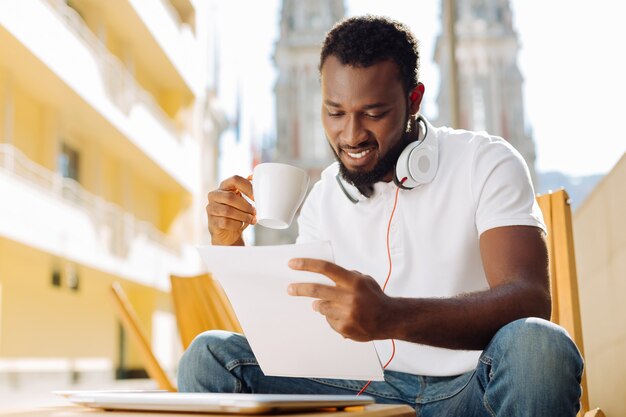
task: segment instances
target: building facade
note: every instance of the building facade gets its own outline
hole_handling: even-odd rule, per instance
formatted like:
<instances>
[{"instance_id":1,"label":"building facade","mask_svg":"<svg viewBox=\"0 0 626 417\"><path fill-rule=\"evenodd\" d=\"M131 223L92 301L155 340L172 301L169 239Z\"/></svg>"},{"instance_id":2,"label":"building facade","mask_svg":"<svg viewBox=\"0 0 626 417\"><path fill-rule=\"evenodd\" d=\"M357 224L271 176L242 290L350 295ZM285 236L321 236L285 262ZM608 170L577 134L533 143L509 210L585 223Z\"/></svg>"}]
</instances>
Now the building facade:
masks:
<instances>
[{"instance_id":1,"label":"building facade","mask_svg":"<svg viewBox=\"0 0 626 417\"><path fill-rule=\"evenodd\" d=\"M509 0L455 0L455 20L457 76L458 81L459 119L460 125L452 127L488 132L502 137L509 141L523 156L530 170L533 181L536 185L535 164L535 145L525 121L522 90L523 78L517 64L517 57L520 47L518 37L513 27L511 9ZM448 47L449 39L445 32L437 38L434 59L440 67L441 78L438 100L439 115L436 123L442 125L451 125L451 118L449 66L450 60ZM446 27L446 14L442 12L443 27ZM442 0L442 11L445 4Z\"/></svg>"},{"instance_id":2,"label":"building facade","mask_svg":"<svg viewBox=\"0 0 626 417\"><path fill-rule=\"evenodd\" d=\"M205 190L215 187L215 143L225 124L211 86L213 67L211 13L208 2L189 0L140 1L136 0L24 0L0 2L0 243L0 388L17 389L43 377L57 378L57 386L92 378L109 379L131 375L143 366L137 352L121 330L109 295L111 282L120 281L151 337L157 355L171 372L181 352L169 295L169 274L195 274L204 270L194 247L203 239Z\"/></svg>"},{"instance_id":3,"label":"building facade","mask_svg":"<svg viewBox=\"0 0 626 417\"><path fill-rule=\"evenodd\" d=\"M320 117L321 101L321 93L318 68L321 46L326 34L345 14L344 0L283 0L282 4L280 26L280 37L276 44L274 58L279 73L275 86L276 108L276 145L272 160L297 166L305 169L311 176L311 186L320 178L321 171L335 159L326 140ZM297 234L297 228L295 224L287 231L276 231L259 227L255 230L255 242L261 245L293 242Z\"/></svg>"},{"instance_id":4,"label":"building facade","mask_svg":"<svg viewBox=\"0 0 626 417\"><path fill-rule=\"evenodd\" d=\"M623 187L626 182L626 154L624 154L614 167L598 184L573 214L573 227L585 357L585 370L587 378L590 406L600 407L607 416L617 415L626 415L626 403L623 399L626 392L626 363L622 360L626 355L626 306L624 299L626 292L626 219L623 214L626 203L626 194Z\"/></svg>"}]
</instances>

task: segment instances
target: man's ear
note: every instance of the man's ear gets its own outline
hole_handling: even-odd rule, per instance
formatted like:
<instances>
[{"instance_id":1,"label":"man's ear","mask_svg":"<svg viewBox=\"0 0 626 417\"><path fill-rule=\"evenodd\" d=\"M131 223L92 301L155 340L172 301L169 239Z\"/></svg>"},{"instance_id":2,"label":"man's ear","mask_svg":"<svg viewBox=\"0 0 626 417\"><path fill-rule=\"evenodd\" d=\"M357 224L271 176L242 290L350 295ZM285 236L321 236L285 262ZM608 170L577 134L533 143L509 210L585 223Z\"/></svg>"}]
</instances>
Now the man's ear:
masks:
<instances>
[{"instance_id":1,"label":"man's ear","mask_svg":"<svg viewBox=\"0 0 626 417\"><path fill-rule=\"evenodd\" d=\"M410 92L409 97L409 104L410 114L413 115L417 114L419 111L423 97L425 89L424 85L422 83L418 83L416 87Z\"/></svg>"}]
</instances>

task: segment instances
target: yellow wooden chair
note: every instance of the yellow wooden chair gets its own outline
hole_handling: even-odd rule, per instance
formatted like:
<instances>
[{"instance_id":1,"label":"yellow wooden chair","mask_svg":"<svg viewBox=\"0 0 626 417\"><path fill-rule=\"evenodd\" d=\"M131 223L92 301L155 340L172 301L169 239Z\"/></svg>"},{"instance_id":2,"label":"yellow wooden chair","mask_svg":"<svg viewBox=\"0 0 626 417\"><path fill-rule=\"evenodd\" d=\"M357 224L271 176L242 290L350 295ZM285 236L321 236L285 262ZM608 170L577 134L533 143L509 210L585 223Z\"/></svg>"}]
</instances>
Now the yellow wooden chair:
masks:
<instances>
[{"instance_id":1,"label":"yellow wooden chair","mask_svg":"<svg viewBox=\"0 0 626 417\"><path fill-rule=\"evenodd\" d=\"M550 263L550 274L552 298L552 321L564 327L569 333L584 357L583 341L574 252L570 200L564 189L556 192L538 196L537 201L542 211L548 231L547 239ZM171 276L171 291L182 344L185 350L197 335L205 330L216 329L228 330L241 333L242 329L224 292L217 282L208 274L189 277ZM149 375L156 380L161 389L175 390L152 352L136 315L122 291L120 285L115 283L113 290L124 326L137 342L146 361L146 367ZM590 410L585 373L580 384L583 388L580 417L604 417L604 413L599 409Z\"/></svg>"},{"instance_id":2,"label":"yellow wooden chair","mask_svg":"<svg viewBox=\"0 0 626 417\"><path fill-rule=\"evenodd\" d=\"M203 331L217 329L242 333L242 329L230 303L220 285L208 274L188 277L170 275L172 297L182 344L185 350L196 336Z\"/></svg>"},{"instance_id":3,"label":"yellow wooden chair","mask_svg":"<svg viewBox=\"0 0 626 417\"><path fill-rule=\"evenodd\" d=\"M547 240L549 255L549 261L552 301L552 314L551 321L564 327L569 333L584 357L583 339L578 291L578 284L576 270L570 201L568 195L564 189L538 196L537 201L543 214L548 231ZM598 408L590 411L586 379L584 372L581 383L582 391L580 416L589 417L605 417L604 413Z\"/></svg>"},{"instance_id":4,"label":"yellow wooden chair","mask_svg":"<svg viewBox=\"0 0 626 417\"><path fill-rule=\"evenodd\" d=\"M242 333L242 329L228 300L221 286L208 274L189 277L171 276L171 291L179 333L184 349L187 348L196 335L204 331L213 329L226 330ZM157 384L158 388L169 391L176 391L175 385L171 381L157 359L152 350L145 330L121 286L118 282L114 282L111 287L113 298L123 326L127 333L131 335L139 350L148 374Z\"/></svg>"},{"instance_id":5,"label":"yellow wooden chair","mask_svg":"<svg viewBox=\"0 0 626 417\"><path fill-rule=\"evenodd\" d=\"M152 350L145 330L122 288L118 282L114 282L111 287L113 297L120 318L123 326L126 331L135 342L143 359L148 375L156 382L159 389L170 391L176 391L175 385L171 381L158 361Z\"/></svg>"}]
</instances>

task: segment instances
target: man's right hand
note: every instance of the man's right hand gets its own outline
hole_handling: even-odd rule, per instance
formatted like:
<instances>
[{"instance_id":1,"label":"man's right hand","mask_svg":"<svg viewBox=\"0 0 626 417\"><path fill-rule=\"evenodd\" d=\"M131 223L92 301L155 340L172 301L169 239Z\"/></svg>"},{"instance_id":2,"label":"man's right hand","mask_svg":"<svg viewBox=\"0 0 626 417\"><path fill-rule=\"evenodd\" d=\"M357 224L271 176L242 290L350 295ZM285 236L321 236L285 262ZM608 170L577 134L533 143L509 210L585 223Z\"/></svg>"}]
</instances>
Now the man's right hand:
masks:
<instances>
[{"instance_id":1,"label":"man's right hand","mask_svg":"<svg viewBox=\"0 0 626 417\"><path fill-rule=\"evenodd\" d=\"M242 235L243 231L251 224L256 224L256 210L250 203L243 198L242 193L252 200L254 200L251 182L247 179L239 176L233 176L223 181L217 190L211 191L208 195L208 202L206 210L208 218L208 226L212 239L212 244L217 245L244 245Z\"/></svg>"}]
</instances>

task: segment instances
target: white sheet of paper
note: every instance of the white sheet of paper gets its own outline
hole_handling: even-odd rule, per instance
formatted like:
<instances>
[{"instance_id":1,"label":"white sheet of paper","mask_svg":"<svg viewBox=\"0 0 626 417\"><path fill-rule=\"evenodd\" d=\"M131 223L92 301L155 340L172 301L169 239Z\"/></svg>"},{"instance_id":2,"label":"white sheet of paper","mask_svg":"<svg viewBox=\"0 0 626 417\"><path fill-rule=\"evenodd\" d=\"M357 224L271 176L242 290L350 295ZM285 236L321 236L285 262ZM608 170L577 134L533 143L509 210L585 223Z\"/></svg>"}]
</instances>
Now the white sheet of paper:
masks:
<instances>
[{"instance_id":1,"label":"white sheet of paper","mask_svg":"<svg viewBox=\"0 0 626 417\"><path fill-rule=\"evenodd\" d=\"M330 242L314 242L305 244L249 247L204 246L198 248L201 256L216 280L222 285L235 311L250 345L264 374L274 376L375 380L383 380L383 368L372 342L358 342L346 339L330 327L323 316L312 309L313 298L291 296L287 294L287 285L296 282L310 282L334 285L333 281L320 274L304 271L295 271L287 266L289 259L299 257L312 258L334 261Z\"/></svg>"}]
</instances>

